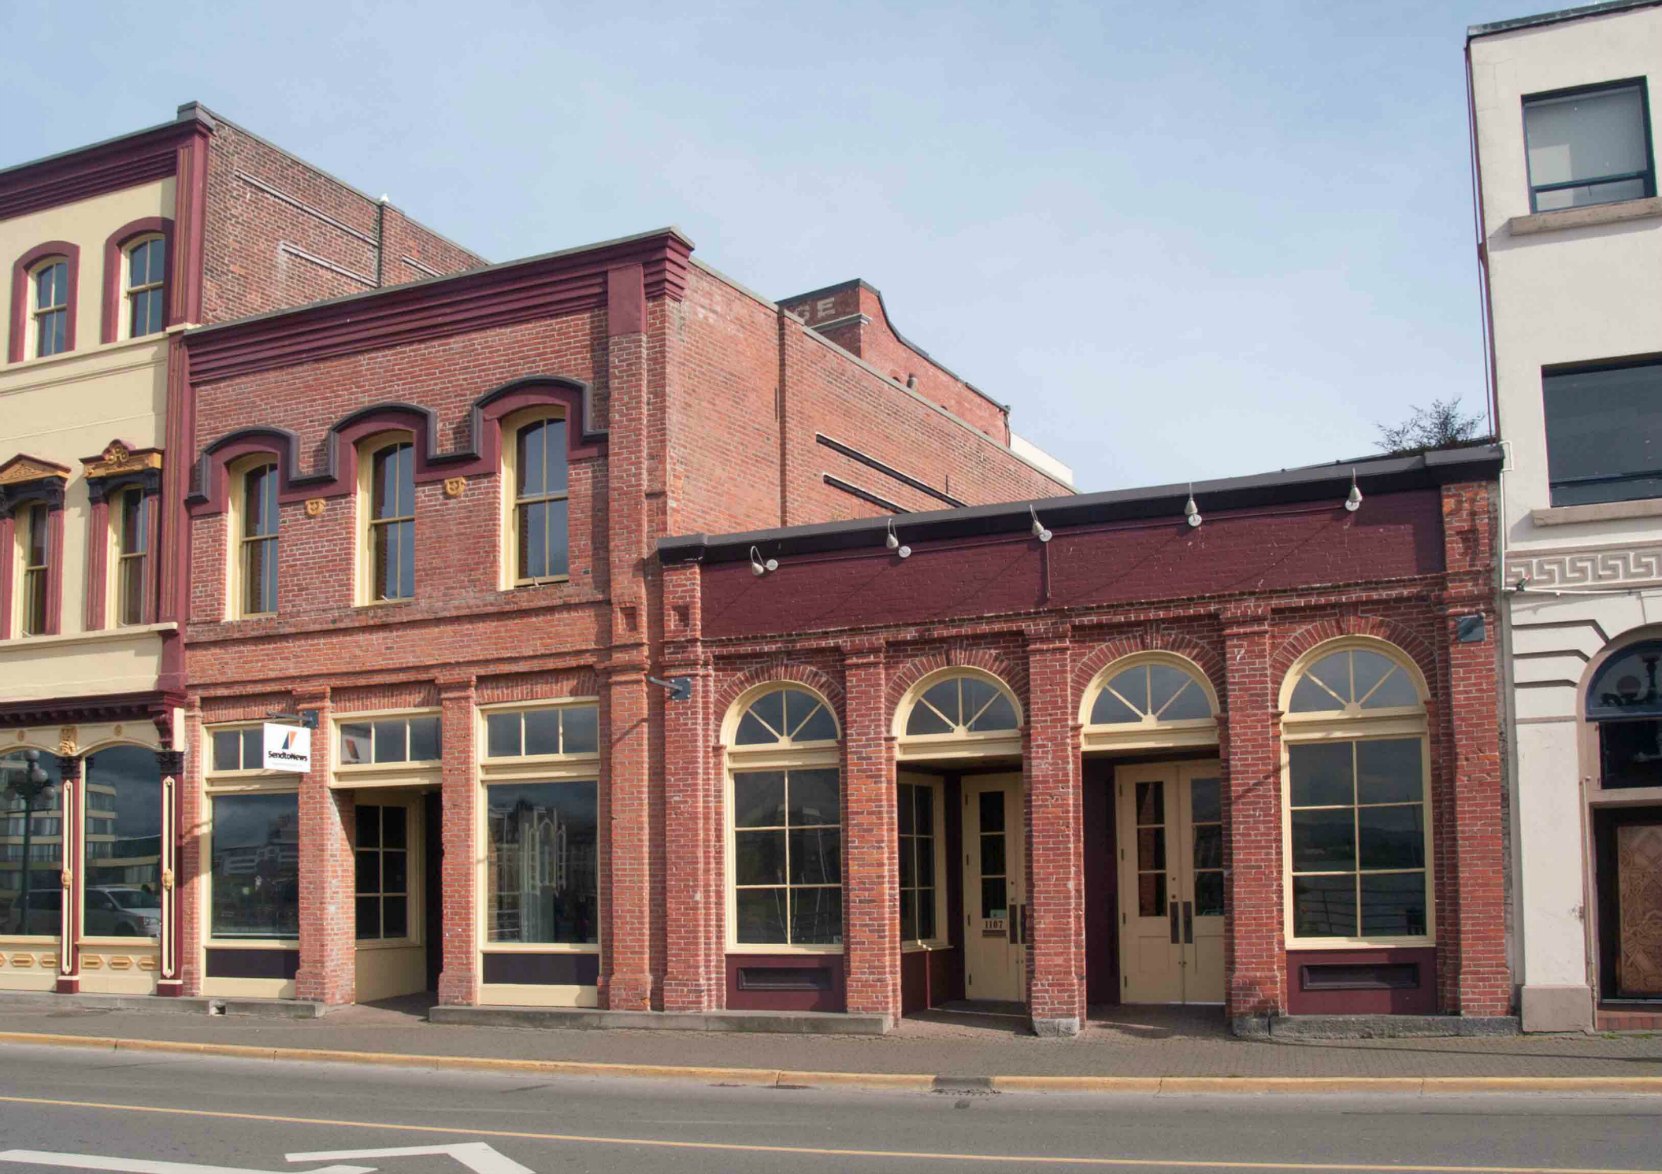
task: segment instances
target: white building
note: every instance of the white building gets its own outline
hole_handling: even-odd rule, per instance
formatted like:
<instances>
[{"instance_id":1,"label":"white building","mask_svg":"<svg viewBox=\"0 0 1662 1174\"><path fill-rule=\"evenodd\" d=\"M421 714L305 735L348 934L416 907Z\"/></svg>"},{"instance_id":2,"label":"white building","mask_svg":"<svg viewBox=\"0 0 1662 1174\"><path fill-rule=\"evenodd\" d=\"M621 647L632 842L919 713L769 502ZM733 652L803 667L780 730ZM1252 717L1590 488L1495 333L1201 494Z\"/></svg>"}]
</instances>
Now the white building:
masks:
<instances>
[{"instance_id":1,"label":"white building","mask_svg":"<svg viewBox=\"0 0 1662 1174\"><path fill-rule=\"evenodd\" d=\"M1656 88L1662 85L1662 0L1620 0L1471 28L1467 47L1482 262L1489 323L1494 405L1509 458L1502 480L1511 749L1514 967L1526 1031L1662 1025L1662 687L1655 672L1662 655L1662 199L1656 198Z\"/></svg>"}]
</instances>

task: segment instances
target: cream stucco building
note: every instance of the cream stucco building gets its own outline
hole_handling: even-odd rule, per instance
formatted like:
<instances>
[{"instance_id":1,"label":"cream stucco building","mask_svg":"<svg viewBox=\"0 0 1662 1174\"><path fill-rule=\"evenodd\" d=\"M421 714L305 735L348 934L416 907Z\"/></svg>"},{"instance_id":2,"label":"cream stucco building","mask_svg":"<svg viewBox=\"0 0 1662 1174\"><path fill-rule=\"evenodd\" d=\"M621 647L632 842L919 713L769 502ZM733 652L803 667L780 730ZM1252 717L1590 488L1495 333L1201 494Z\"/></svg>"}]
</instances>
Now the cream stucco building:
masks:
<instances>
[{"instance_id":1,"label":"cream stucco building","mask_svg":"<svg viewBox=\"0 0 1662 1174\"><path fill-rule=\"evenodd\" d=\"M1662 638L1662 204L1656 190L1656 88L1662 84L1662 7L1654 0L1622 0L1471 28L1468 55L1480 230L1495 408L1508 459L1503 475L1505 620L1509 642L1507 699L1511 718L1512 961L1527 1031L1637 1025L1662 1008Z\"/></svg>"}]
</instances>

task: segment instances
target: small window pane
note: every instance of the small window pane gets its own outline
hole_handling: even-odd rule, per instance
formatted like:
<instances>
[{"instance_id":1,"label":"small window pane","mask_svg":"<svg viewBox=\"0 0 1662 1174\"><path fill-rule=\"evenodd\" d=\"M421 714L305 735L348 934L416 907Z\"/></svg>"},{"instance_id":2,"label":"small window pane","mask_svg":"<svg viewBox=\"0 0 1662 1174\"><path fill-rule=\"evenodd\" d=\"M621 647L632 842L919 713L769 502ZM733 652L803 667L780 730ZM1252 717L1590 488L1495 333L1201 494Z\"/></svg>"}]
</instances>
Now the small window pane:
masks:
<instances>
[{"instance_id":1,"label":"small window pane","mask_svg":"<svg viewBox=\"0 0 1662 1174\"><path fill-rule=\"evenodd\" d=\"M835 722L829 710L816 700L816 707L812 712L793 733L793 742L832 741L838 737Z\"/></svg>"},{"instance_id":2,"label":"small window pane","mask_svg":"<svg viewBox=\"0 0 1662 1174\"><path fill-rule=\"evenodd\" d=\"M411 761L437 761L441 756L440 719L435 716L409 719L409 752Z\"/></svg>"},{"instance_id":3,"label":"small window pane","mask_svg":"<svg viewBox=\"0 0 1662 1174\"><path fill-rule=\"evenodd\" d=\"M964 720L959 690L962 678L951 678L937 683L926 690L921 699L934 708L954 726L961 724Z\"/></svg>"},{"instance_id":4,"label":"small window pane","mask_svg":"<svg viewBox=\"0 0 1662 1174\"><path fill-rule=\"evenodd\" d=\"M1191 682L1189 675L1172 666L1164 664L1152 664L1148 666L1150 699L1149 711L1169 721L1169 715L1164 712L1180 691L1185 689Z\"/></svg>"},{"instance_id":5,"label":"small window pane","mask_svg":"<svg viewBox=\"0 0 1662 1174\"><path fill-rule=\"evenodd\" d=\"M215 731L212 736L212 752L213 770L218 771L232 771L241 769L240 750L241 740L240 731Z\"/></svg>"},{"instance_id":6,"label":"small window pane","mask_svg":"<svg viewBox=\"0 0 1662 1174\"><path fill-rule=\"evenodd\" d=\"M749 708L749 714L759 720L771 733L770 740L776 740L784 735L786 728L784 713L784 705L785 699L783 690L775 690L758 697Z\"/></svg>"},{"instance_id":7,"label":"small window pane","mask_svg":"<svg viewBox=\"0 0 1662 1174\"><path fill-rule=\"evenodd\" d=\"M407 810L400 806L382 807L382 846L387 849L403 849L407 847ZM385 891L401 891L402 885L394 886L389 884Z\"/></svg>"},{"instance_id":8,"label":"small window pane","mask_svg":"<svg viewBox=\"0 0 1662 1174\"><path fill-rule=\"evenodd\" d=\"M917 940L927 941L936 938L935 911L935 892L931 886L917 890L917 909L916 930Z\"/></svg>"},{"instance_id":9,"label":"small window pane","mask_svg":"<svg viewBox=\"0 0 1662 1174\"><path fill-rule=\"evenodd\" d=\"M355 890L360 893L375 893L379 891L380 873L380 855L378 851L361 849L356 853Z\"/></svg>"},{"instance_id":10,"label":"small window pane","mask_svg":"<svg viewBox=\"0 0 1662 1174\"><path fill-rule=\"evenodd\" d=\"M1294 878L1294 935L1300 937L1353 937L1357 935L1357 917L1355 879L1352 875L1337 876L1300 876Z\"/></svg>"},{"instance_id":11,"label":"small window pane","mask_svg":"<svg viewBox=\"0 0 1662 1174\"><path fill-rule=\"evenodd\" d=\"M1018 725L1015 709L1008 697L998 693L981 713L973 719L968 728L973 732L991 732L1017 729Z\"/></svg>"},{"instance_id":12,"label":"small window pane","mask_svg":"<svg viewBox=\"0 0 1662 1174\"><path fill-rule=\"evenodd\" d=\"M356 937L361 940L368 939L379 939L382 935L381 916L381 900L379 896L358 896L355 901L356 923Z\"/></svg>"},{"instance_id":13,"label":"small window pane","mask_svg":"<svg viewBox=\"0 0 1662 1174\"><path fill-rule=\"evenodd\" d=\"M986 918L995 918L1005 916L1008 907L1007 894L1007 883L1004 877L984 877L981 882L981 917Z\"/></svg>"},{"instance_id":14,"label":"small window pane","mask_svg":"<svg viewBox=\"0 0 1662 1174\"><path fill-rule=\"evenodd\" d=\"M1095 725L1127 724L1138 723L1142 716L1106 686L1098 694L1091 711L1090 724Z\"/></svg>"},{"instance_id":15,"label":"small window pane","mask_svg":"<svg viewBox=\"0 0 1662 1174\"><path fill-rule=\"evenodd\" d=\"M566 707L562 712L562 752L568 754L590 754L598 752L597 705Z\"/></svg>"},{"instance_id":16,"label":"small window pane","mask_svg":"<svg viewBox=\"0 0 1662 1174\"><path fill-rule=\"evenodd\" d=\"M1138 912L1140 917L1164 917L1167 913L1166 875L1162 872L1150 872L1138 874Z\"/></svg>"},{"instance_id":17,"label":"small window pane","mask_svg":"<svg viewBox=\"0 0 1662 1174\"><path fill-rule=\"evenodd\" d=\"M921 789L905 784L900 784L897 789L897 803L898 831L901 836L912 836L916 825L916 806L912 794L914 790Z\"/></svg>"},{"instance_id":18,"label":"small window pane","mask_svg":"<svg viewBox=\"0 0 1662 1174\"><path fill-rule=\"evenodd\" d=\"M984 833L1001 832L1005 825L1004 795L998 791L982 791L978 797L978 816L980 830Z\"/></svg>"},{"instance_id":19,"label":"small window pane","mask_svg":"<svg viewBox=\"0 0 1662 1174\"><path fill-rule=\"evenodd\" d=\"M1297 872L1353 871L1356 866L1354 810L1350 808L1295 810L1291 818L1292 844L1292 867Z\"/></svg>"},{"instance_id":20,"label":"small window pane","mask_svg":"<svg viewBox=\"0 0 1662 1174\"><path fill-rule=\"evenodd\" d=\"M1006 875L1006 845L1004 835L1000 832L980 835L981 857L980 861L981 873L988 875Z\"/></svg>"},{"instance_id":21,"label":"small window pane","mask_svg":"<svg viewBox=\"0 0 1662 1174\"><path fill-rule=\"evenodd\" d=\"M523 714L524 726L524 753L528 755L550 755L560 753L560 714L557 709L530 710Z\"/></svg>"},{"instance_id":22,"label":"small window pane","mask_svg":"<svg viewBox=\"0 0 1662 1174\"><path fill-rule=\"evenodd\" d=\"M380 831L380 819L381 807L374 805L361 805L355 808L355 841L358 848L363 849L379 848L381 844Z\"/></svg>"},{"instance_id":23,"label":"small window pane","mask_svg":"<svg viewBox=\"0 0 1662 1174\"><path fill-rule=\"evenodd\" d=\"M1304 807L1349 804L1354 803L1353 772L1353 742L1292 745L1288 750L1291 781L1291 806Z\"/></svg>"},{"instance_id":24,"label":"small window pane","mask_svg":"<svg viewBox=\"0 0 1662 1174\"><path fill-rule=\"evenodd\" d=\"M916 839L909 835L903 835L898 842L898 876L899 884L902 889L916 888L918 883L916 868Z\"/></svg>"},{"instance_id":25,"label":"small window pane","mask_svg":"<svg viewBox=\"0 0 1662 1174\"><path fill-rule=\"evenodd\" d=\"M917 941L919 937L916 914L917 894L916 889L902 889L899 894L899 906L900 936L902 941Z\"/></svg>"},{"instance_id":26,"label":"small window pane","mask_svg":"<svg viewBox=\"0 0 1662 1174\"><path fill-rule=\"evenodd\" d=\"M1137 665L1116 675L1109 683L1109 687L1129 704L1138 719L1144 714L1151 711L1150 698L1149 671L1147 665Z\"/></svg>"},{"instance_id":27,"label":"small window pane","mask_svg":"<svg viewBox=\"0 0 1662 1174\"><path fill-rule=\"evenodd\" d=\"M735 744L740 746L751 745L767 745L778 741L778 734L764 725L760 719L752 712L748 711L741 716L735 736Z\"/></svg>"},{"instance_id":28,"label":"small window pane","mask_svg":"<svg viewBox=\"0 0 1662 1174\"><path fill-rule=\"evenodd\" d=\"M1356 744L1358 783L1357 802L1362 804L1416 802L1423 797L1422 740L1415 738L1377 741L1363 741Z\"/></svg>"},{"instance_id":29,"label":"small window pane","mask_svg":"<svg viewBox=\"0 0 1662 1174\"><path fill-rule=\"evenodd\" d=\"M785 782L783 772L744 772L734 774L734 822L737 827L780 827L784 825Z\"/></svg>"},{"instance_id":30,"label":"small window pane","mask_svg":"<svg viewBox=\"0 0 1662 1174\"><path fill-rule=\"evenodd\" d=\"M373 722L373 761L377 763L392 763L408 761L409 756L407 742L408 723L401 720Z\"/></svg>"},{"instance_id":31,"label":"small window pane","mask_svg":"<svg viewBox=\"0 0 1662 1174\"><path fill-rule=\"evenodd\" d=\"M1196 869L1221 869L1223 862L1223 838L1221 825L1216 824L1197 825L1192 829L1193 841L1193 864Z\"/></svg>"},{"instance_id":32,"label":"small window pane","mask_svg":"<svg viewBox=\"0 0 1662 1174\"><path fill-rule=\"evenodd\" d=\"M1209 823L1220 822L1222 818L1221 805L1221 787L1220 780L1214 778L1192 779L1190 787L1191 820L1196 823Z\"/></svg>"},{"instance_id":33,"label":"small window pane","mask_svg":"<svg viewBox=\"0 0 1662 1174\"><path fill-rule=\"evenodd\" d=\"M403 894L408 892L408 852L403 850L388 850L383 852L382 871L382 892L389 894ZM388 809L402 812L401 808Z\"/></svg>"},{"instance_id":34,"label":"small window pane","mask_svg":"<svg viewBox=\"0 0 1662 1174\"><path fill-rule=\"evenodd\" d=\"M736 939L743 944L787 944L787 890L783 888L768 889L744 889L736 892Z\"/></svg>"},{"instance_id":35,"label":"small window pane","mask_svg":"<svg viewBox=\"0 0 1662 1174\"><path fill-rule=\"evenodd\" d=\"M242 769L258 769L263 767L264 758L263 749L263 729L259 727L250 727L242 730Z\"/></svg>"},{"instance_id":36,"label":"small window pane","mask_svg":"<svg viewBox=\"0 0 1662 1174\"><path fill-rule=\"evenodd\" d=\"M1289 711L1294 713L1319 712L1341 709L1350 696L1349 666L1348 653L1340 652L1322 658L1308 669L1295 688L1289 704Z\"/></svg>"},{"instance_id":37,"label":"small window pane","mask_svg":"<svg viewBox=\"0 0 1662 1174\"><path fill-rule=\"evenodd\" d=\"M735 831L734 862L734 881L739 886L771 885L784 884L786 877L786 832L776 830L750 831Z\"/></svg>"},{"instance_id":38,"label":"small window pane","mask_svg":"<svg viewBox=\"0 0 1662 1174\"><path fill-rule=\"evenodd\" d=\"M840 884L840 866L841 834L839 828L812 828L804 830L792 830L789 834L789 882L794 885Z\"/></svg>"},{"instance_id":39,"label":"small window pane","mask_svg":"<svg viewBox=\"0 0 1662 1174\"><path fill-rule=\"evenodd\" d=\"M1421 936L1427 932L1425 879L1423 871L1397 874L1364 874L1361 878L1362 918L1362 935L1367 936Z\"/></svg>"},{"instance_id":40,"label":"small window pane","mask_svg":"<svg viewBox=\"0 0 1662 1174\"><path fill-rule=\"evenodd\" d=\"M791 889L791 940L793 944L836 944L842 941L842 901L840 888Z\"/></svg>"},{"instance_id":41,"label":"small window pane","mask_svg":"<svg viewBox=\"0 0 1662 1174\"><path fill-rule=\"evenodd\" d=\"M517 713L495 713L487 715L487 757L511 757L520 755L521 715Z\"/></svg>"},{"instance_id":42,"label":"small window pane","mask_svg":"<svg viewBox=\"0 0 1662 1174\"><path fill-rule=\"evenodd\" d=\"M1399 869L1424 867L1424 831L1421 806L1413 805L1360 808L1357 812L1359 838L1358 861L1360 869Z\"/></svg>"},{"instance_id":43,"label":"small window pane","mask_svg":"<svg viewBox=\"0 0 1662 1174\"><path fill-rule=\"evenodd\" d=\"M1159 782L1140 782L1135 785L1135 816L1137 825L1158 825L1164 823L1164 785Z\"/></svg>"},{"instance_id":44,"label":"small window pane","mask_svg":"<svg viewBox=\"0 0 1662 1174\"><path fill-rule=\"evenodd\" d=\"M543 456L543 424L534 424L521 429L518 435L518 493L520 497L539 496L545 492L545 474Z\"/></svg>"},{"instance_id":45,"label":"small window pane","mask_svg":"<svg viewBox=\"0 0 1662 1174\"><path fill-rule=\"evenodd\" d=\"M1137 850L1136 862L1138 870L1149 871L1164 869L1166 865L1166 849L1164 828L1160 827L1147 827L1138 829L1136 834Z\"/></svg>"},{"instance_id":46,"label":"small window pane","mask_svg":"<svg viewBox=\"0 0 1662 1174\"><path fill-rule=\"evenodd\" d=\"M920 887L932 887L935 880L935 865L934 840L927 834L918 837L915 841L915 865L917 882Z\"/></svg>"},{"instance_id":47,"label":"small window pane","mask_svg":"<svg viewBox=\"0 0 1662 1174\"><path fill-rule=\"evenodd\" d=\"M836 769L800 770L790 772L788 789L789 809L789 822L794 826L815 825L841 825L839 773Z\"/></svg>"},{"instance_id":48,"label":"small window pane","mask_svg":"<svg viewBox=\"0 0 1662 1174\"><path fill-rule=\"evenodd\" d=\"M906 733L910 736L949 734L953 732L955 727L946 721L926 704L921 701L913 707L908 719Z\"/></svg>"},{"instance_id":49,"label":"small window pane","mask_svg":"<svg viewBox=\"0 0 1662 1174\"><path fill-rule=\"evenodd\" d=\"M371 725L363 723L348 723L340 725L341 759L342 765L366 764L374 761L373 741Z\"/></svg>"},{"instance_id":50,"label":"small window pane","mask_svg":"<svg viewBox=\"0 0 1662 1174\"><path fill-rule=\"evenodd\" d=\"M1223 873L1219 871L1196 872L1194 879L1194 911L1196 916L1224 916L1224 886Z\"/></svg>"},{"instance_id":51,"label":"small window pane","mask_svg":"<svg viewBox=\"0 0 1662 1174\"><path fill-rule=\"evenodd\" d=\"M1409 676L1401 667L1393 666L1393 670L1362 704L1365 709L1406 708L1417 708L1422 704L1417 688Z\"/></svg>"},{"instance_id":52,"label":"small window pane","mask_svg":"<svg viewBox=\"0 0 1662 1174\"><path fill-rule=\"evenodd\" d=\"M408 937L408 896L397 895L383 898L382 907L382 937L389 939L396 939Z\"/></svg>"}]
</instances>

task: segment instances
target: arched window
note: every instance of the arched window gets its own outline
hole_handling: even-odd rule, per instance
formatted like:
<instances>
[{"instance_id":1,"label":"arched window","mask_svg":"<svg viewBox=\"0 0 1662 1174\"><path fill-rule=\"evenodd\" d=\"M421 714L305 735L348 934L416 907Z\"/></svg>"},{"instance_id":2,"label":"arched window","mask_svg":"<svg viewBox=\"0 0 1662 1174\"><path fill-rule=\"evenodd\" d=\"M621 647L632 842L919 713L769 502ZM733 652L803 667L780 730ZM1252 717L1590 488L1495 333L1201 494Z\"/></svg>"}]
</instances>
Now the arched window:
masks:
<instances>
[{"instance_id":1,"label":"arched window","mask_svg":"<svg viewBox=\"0 0 1662 1174\"><path fill-rule=\"evenodd\" d=\"M1084 749L1147 746L1211 745L1217 743L1217 701L1212 687L1200 669L1185 658L1169 653L1149 652L1115 661L1099 673L1085 692L1081 715Z\"/></svg>"},{"instance_id":2,"label":"arched window","mask_svg":"<svg viewBox=\"0 0 1662 1174\"><path fill-rule=\"evenodd\" d=\"M1311 945L1425 943L1433 938L1429 775L1424 686L1419 672L1401 651L1375 640L1325 645L1300 660L1283 685L1283 736L1286 747L1286 800L1287 918L1289 939Z\"/></svg>"},{"instance_id":3,"label":"arched window","mask_svg":"<svg viewBox=\"0 0 1662 1174\"><path fill-rule=\"evenodd\" d=\"M29 307L33 357L45 357L68 351L70 344L70 270L67 258L55 257L42 262L33 269L30 275L30 298Z\"/></svg>"},{"instance_id":4,"label":"arched window","mask_svg":"<svg viewBox=\"0 0 1662 1174\"><path fill-rule=\"evenodd\" d=\"M408 599L414 596L415 564L414 522L415 516L414 471L414 446L406 434L365 444L365 459L360 458L365 524L364 542L365 558L361 603L376 603Z\"/></svg>"},{"instance_id":5,"label":"arched window","mask_svg":"<svg viewBox=\"0 0 1662 1174\"><path fill-rule=\"evenodd\" d=\"M513 585L524 585L565 578L569 572L567 427L565 419L544 417L524 424L515 431L510 478L513 494L507 545Z\"/></svg>"},{"instance_id":6,"label":"arched window","mask_svg":"<svg viewBox=\"0 0 1662 1174\"><path fill-rule=\"evenodd\" d=\"M164 330L165 303L166 244L163 236L155 235L142 238L128 245L124 251L126 315L127 338L139 338Z\"/></svg>"},{"instance_id":7,"label":"arched window","mask_svg":"<svg viewBox=\"0 0 1662 1174\"><path fill-rule=\"evenodd\" d=\"M823 698L797 685L766 686L740 699L730 714L727 725L729 860L729 939L735 949L823 951L842 947L842 818L837 720Z\"/></svg>"},{"instance_id":8,"label":"arched window","mask_svg":"<svg viewBox=\"0 0 1662 1174\"><path fill-rule=\"evenodd\" d=\"M1651 641L1631 646L1610 656L1594 674L1586 694L1586 717L1597 725L1600 760L1599 786L1604 790L1662 786L1662 684L1659 680L1659 668L1662 664L1662 641Z\"/></svg>"},{"instance_id":9,"label":"arched window","mask_svg":"<svg viewBox=\"0 0 1662 1174\"><path fill-rule=\"evenodd\" d=\"M910 690L898 710L896 726L900 757L920 758L970 754L983 755L1020 751L1021 709L1015 697L999 679L977 670L955 669L927 676Z\"/></svg>"}]
</instances>

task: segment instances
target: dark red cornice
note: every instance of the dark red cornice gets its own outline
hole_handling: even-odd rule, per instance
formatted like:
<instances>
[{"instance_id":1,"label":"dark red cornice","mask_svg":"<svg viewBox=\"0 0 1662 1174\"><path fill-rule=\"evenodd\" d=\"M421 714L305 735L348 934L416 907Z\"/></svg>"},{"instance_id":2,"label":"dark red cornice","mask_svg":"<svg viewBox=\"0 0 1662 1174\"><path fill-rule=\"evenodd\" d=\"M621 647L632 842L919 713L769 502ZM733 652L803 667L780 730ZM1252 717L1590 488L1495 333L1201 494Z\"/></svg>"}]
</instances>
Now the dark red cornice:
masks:
<instances>
[{"instance_id":1,"label":"dark red cornice","mask_svg":"<svg viewBox=\"0 0 1662 1174\"><path fill-rule=\"evenodd\" d=\"M526 321L607 308L609 271L639 266L646 299L684 297L692 244L675 231L666 229L631 238L510 263L420 283L371 292L186 333L193 384L199 385L287 365L447 337Z\"/></svg>"},{"instance_id":2,"label":"dark red cornice","mask_svg":"<svg viewBox=\"0 0 1662 1174\"><path fill-rule=\"evenodd\" d=\"M0 704L0 728L16 728L41 725L67 725L129 720L154 720L168 710L183 705L183 694L164 691L151 691L62 700L16 702Z\"/></svg>"},{"instance_id":3,"label":"dark red cornice","mask_svg":"<svg viewBox=\"0 0 1662 1174\"><path fill-rule=\"evenodd\" d=\"M212 124L190 107L191 112L175 122L82 149L0 171L0 220L165 178L176 174L176 148L196 136L211 134Z\"/></svg>"}]
</instances>

